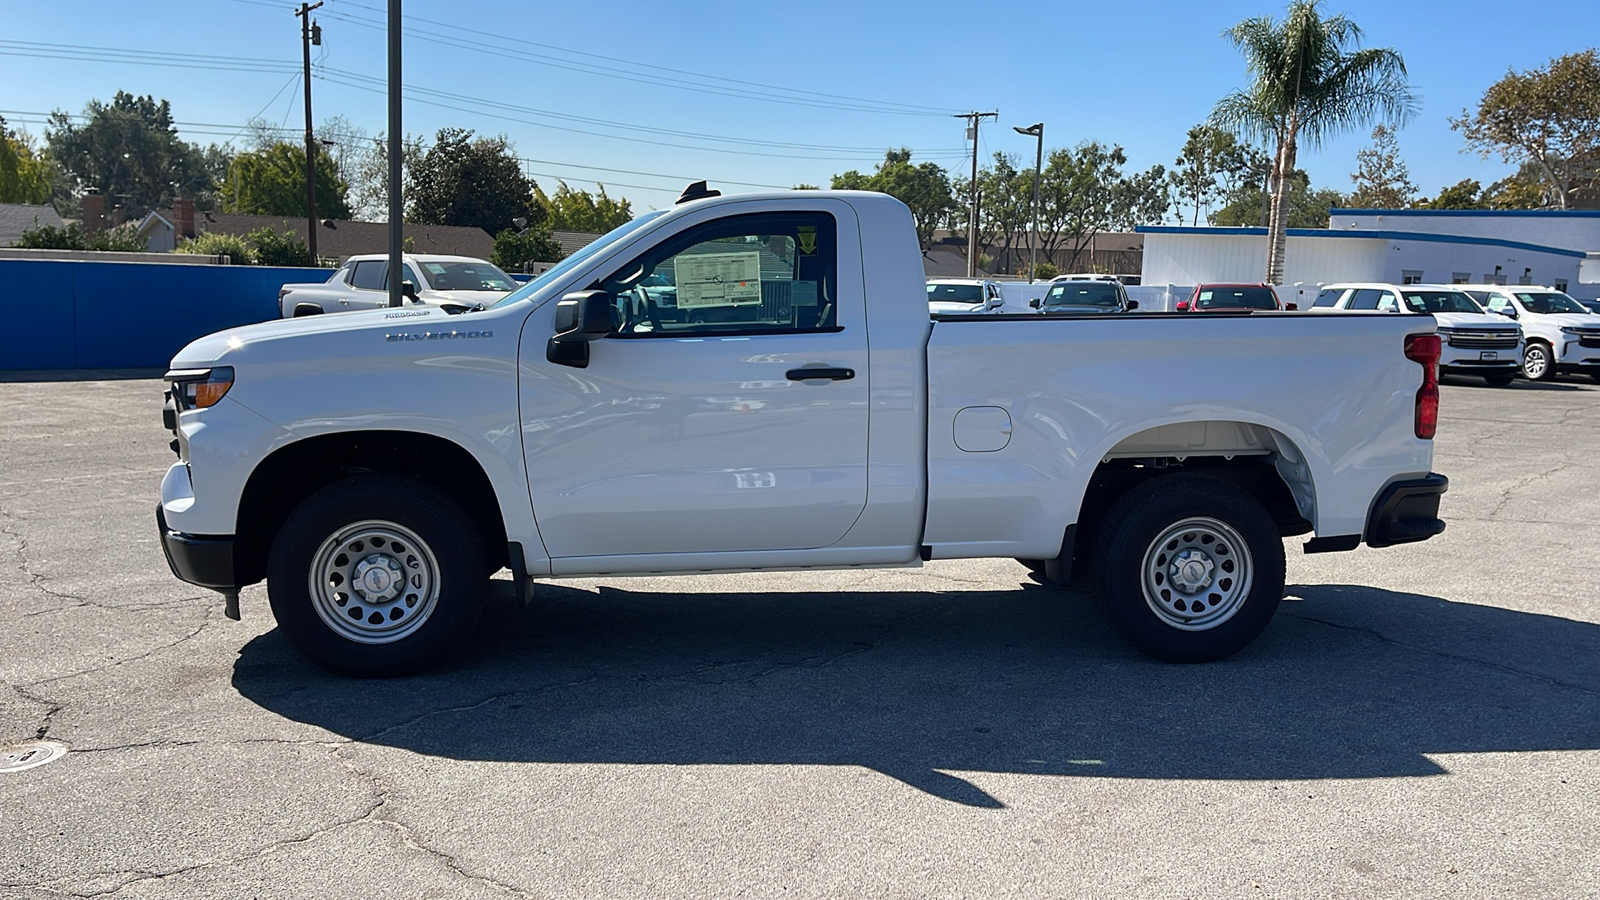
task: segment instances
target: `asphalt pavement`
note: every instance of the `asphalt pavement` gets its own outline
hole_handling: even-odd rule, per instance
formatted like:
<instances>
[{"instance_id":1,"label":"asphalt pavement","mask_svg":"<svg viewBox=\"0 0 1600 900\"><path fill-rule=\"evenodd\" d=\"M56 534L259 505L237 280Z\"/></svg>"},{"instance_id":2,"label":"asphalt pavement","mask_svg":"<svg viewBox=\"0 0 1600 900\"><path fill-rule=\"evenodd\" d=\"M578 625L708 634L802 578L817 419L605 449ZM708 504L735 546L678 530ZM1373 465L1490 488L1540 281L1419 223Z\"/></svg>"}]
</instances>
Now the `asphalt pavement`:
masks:
<instances>
[{"instance_id":1,"label":"asphalt pavement","mask_svg":"<svg viewBox=\"0 0 1600 900\"><path fill-rule=\"evenodd\" d=\"M949 561L908 569L543 583L533 607L514 606L506 582L463 658L427 676L385 681L340 680L304 662L276 631L261 585L243 592L243 622L224 619L220 597L174 580L163 561L153 523L160 476L172 458L160 423L161 383L145 373L82 374L0 382L0 748L42 738L68 747L62 759L0 776L0 897L221 898L1057 898L1600 897L1600 525L1593 460L1600 445L1600 387L1587 380L1494 389L1447 379L1435 468L1450 476L1445 535L1420 545L1305 557L1290 540L1288 598L1264 636L1234 659L1199 667L1157 664L1127 649L1096 616L1086 595L1043 588L1012 560Z\"/></svg>"}]
</instances>

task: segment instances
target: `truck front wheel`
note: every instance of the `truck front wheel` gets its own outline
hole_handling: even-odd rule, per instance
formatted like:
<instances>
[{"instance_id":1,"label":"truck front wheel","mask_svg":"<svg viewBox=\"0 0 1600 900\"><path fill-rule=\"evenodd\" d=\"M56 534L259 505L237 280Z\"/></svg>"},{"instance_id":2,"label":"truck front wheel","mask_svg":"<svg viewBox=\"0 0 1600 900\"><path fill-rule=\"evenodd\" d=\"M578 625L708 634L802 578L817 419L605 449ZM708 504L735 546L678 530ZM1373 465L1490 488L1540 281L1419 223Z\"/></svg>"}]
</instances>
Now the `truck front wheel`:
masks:
<instances>
[{"instance_id":1,"label":"truck front wheel","mask_svg":"<svg viewBox=\"0 0 1600 900\"><path fill-rule=\"evenodd\" d=\"M1282 542L1272 517L1251 494L1228 482L1204 476L1172 475L1151 479L1122 496L1107 513L1096 545L1095 594L1103 614L1116 631L1139 651L1163 661L1188 663L1221 660L1246 646L1264 630L1281 600L1286 572Z\"/></svg>"},{"instance_id":2,"label":"truck front wheel","mask_svg":"<svg viewBox=\"0 0 1600 900\"><path fill-rule=\"evenodd\" d=\"M289 642L319 666L343 674L361 677L388 677L418 672L461 641L473 627L481 613L486 565L481 541L473 521L450 496L428 483L393 475L367 474L337 482L308 497L286 520L273 544L268 567L269 600L276 620Z\"/></svg>"}]
</instances>

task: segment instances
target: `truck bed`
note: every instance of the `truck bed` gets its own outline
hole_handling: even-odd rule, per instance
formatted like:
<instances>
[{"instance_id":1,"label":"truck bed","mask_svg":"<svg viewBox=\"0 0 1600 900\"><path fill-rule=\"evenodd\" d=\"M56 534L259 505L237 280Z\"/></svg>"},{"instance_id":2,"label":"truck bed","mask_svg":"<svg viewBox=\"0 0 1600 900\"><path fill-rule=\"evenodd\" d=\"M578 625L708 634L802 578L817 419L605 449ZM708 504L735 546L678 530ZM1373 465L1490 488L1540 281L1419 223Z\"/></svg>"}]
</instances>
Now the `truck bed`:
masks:
<instances>
[{"instance_id":1,"label":"truck bed","mask_svg":"<svg viewBox=\"0 0 1600 900\"><path fill-rule=\"evenodd\" d=\"M1413 434L1413 407L1424 369L1403 355L1406 335L1433 332L1432 320L1380 315L1318 316L1264 313L1187 316L1137 313L1096 317L958 316L936 318L929 340L928 505L925 540L934 558L993 556L1053 558L1097 467L1103 460L1262 455L1293 485L1339 484L1340 492L1312 491L1296 499L1319 536L1361 535L1372 498L1396 475L1426 475L1431 462L1431 443Z\"/></svg>"}]
</instances>

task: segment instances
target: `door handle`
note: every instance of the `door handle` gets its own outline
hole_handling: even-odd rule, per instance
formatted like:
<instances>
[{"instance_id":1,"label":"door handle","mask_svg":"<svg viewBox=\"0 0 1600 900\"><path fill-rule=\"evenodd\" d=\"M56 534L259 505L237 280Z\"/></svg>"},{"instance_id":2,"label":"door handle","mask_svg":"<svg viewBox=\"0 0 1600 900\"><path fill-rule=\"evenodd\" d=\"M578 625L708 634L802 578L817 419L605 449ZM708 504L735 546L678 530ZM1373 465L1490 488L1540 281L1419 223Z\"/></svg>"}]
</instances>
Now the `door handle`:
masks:
<instances>
[{"instance_id":1,"label":"door handle","mask_svg":"<svg viewBox=\"0 0 1600 900\"><path fill-rule=\"evenodd\" d=\"M805 367L789 370L785 376L792 381L830 380L831 381L848 380L855 377L855 370L848 368L824 367Z\"/></svg>"}]
</instances>

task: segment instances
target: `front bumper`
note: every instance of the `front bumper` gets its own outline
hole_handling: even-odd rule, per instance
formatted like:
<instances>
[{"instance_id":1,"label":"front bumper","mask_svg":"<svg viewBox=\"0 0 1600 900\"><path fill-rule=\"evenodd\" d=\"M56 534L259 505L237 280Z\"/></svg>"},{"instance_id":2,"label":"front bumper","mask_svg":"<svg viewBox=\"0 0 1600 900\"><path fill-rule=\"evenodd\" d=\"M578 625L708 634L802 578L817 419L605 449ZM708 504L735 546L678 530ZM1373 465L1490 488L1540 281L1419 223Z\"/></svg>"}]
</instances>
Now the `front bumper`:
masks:
<instances>
[{"instance_id":1,"label":"front bumper","mask_svg":"<svg viewBox=\"0 0 1600 900\"><path fill-rule=\"evenodd\" d=\"M168 527L162 507L158 503L156 517L163 551L172 573L182 581L228 594L238 592L234 569L234 539L232 535L193 535L173 531Z\"/></svg>"},{"instance_id":2,"label":"front bumper","mask_svg":"<svg viewBox=\"0 0 1600 900\"><path fill-rule=\"evenodd\" d=\"M1437 517L1440 498L1448 489L1448 479L1443 474L1431 473L1424 477L1391 482L1379 493L1370 510L1366 530L1366 544L1375 548L1426 540L1444 531L1446 524Z\"/></svg>"}]
</instances>

